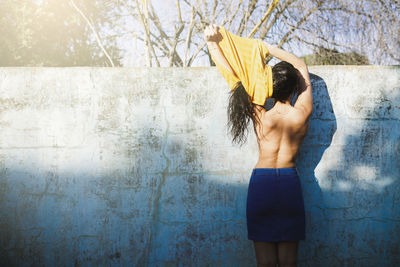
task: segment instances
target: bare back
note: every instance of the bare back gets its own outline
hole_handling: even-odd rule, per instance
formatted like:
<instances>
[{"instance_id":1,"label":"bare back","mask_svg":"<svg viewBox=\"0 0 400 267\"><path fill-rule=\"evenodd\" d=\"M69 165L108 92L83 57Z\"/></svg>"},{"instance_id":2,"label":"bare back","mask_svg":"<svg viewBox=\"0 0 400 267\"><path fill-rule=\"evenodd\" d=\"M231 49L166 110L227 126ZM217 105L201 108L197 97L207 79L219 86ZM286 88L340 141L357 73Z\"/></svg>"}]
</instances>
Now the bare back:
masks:
<instances>
[{"instance_id":1,"label":"bare back","mask_svg":"<svg viewBox=\"0 0 400 267\"><path fill-rule=\"evenodd\" d=\"M297 70L301 77L299 86L304 89L297 97L295 105L291 106L289 100L284 103L278 102L271 109L267 111L262 107L258 105L254 106L255 112L260 122L255 128L259 147L259 160L254 168L277 168L294 167L297 154L301 144L307 132L309 119L312 112L313 101L311 84L307 66L304 60L280 48L276 47L264 42L270 55L293 65ZM218 35L218 27L205 30L205 35L208 47L213 58L228 70L231 74L236 75L230 64L223 53L216 40Z\"/></svg>"},{"instance_id":2,"label":"bare back","mask_svg":"<svg viewBox=\"0 0 400 267\"><path fill-rule=\"evenodd\" d=\"M260 124L255 127L259 149L259 159L255 167L256 168L277 168L294 167L296 156L308 129L308 125L309 117L305 115L301 110L290 105L290 103L283 103L277 102L274 107L267 111L259 105L255 107L257 116L260 120Z\"/></svg>"}]
</instances>

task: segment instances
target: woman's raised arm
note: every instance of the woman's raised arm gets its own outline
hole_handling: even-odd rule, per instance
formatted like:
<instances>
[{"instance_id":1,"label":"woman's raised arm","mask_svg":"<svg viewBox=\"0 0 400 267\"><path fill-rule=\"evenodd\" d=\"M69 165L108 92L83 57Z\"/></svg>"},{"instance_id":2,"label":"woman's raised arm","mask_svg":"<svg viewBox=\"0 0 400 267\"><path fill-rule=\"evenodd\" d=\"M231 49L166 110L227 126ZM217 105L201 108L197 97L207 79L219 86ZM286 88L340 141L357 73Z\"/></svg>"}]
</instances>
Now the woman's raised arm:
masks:
<instances>
[{"instance_id":1,"label":"woman's raised arm","mask_svg":"<svg viewBox=\"0 0 400 267\"><path fill-rule=\"evenodd\" d=\"M235 73L227 60L218 44L222 37L220 33L218 31L218 26L214 25L210 25L205 28L204 33L204 37L206 41L208 48L209 51L213 59L226 68L231 74L235 75Z\"/></svg>"}]
</instances>

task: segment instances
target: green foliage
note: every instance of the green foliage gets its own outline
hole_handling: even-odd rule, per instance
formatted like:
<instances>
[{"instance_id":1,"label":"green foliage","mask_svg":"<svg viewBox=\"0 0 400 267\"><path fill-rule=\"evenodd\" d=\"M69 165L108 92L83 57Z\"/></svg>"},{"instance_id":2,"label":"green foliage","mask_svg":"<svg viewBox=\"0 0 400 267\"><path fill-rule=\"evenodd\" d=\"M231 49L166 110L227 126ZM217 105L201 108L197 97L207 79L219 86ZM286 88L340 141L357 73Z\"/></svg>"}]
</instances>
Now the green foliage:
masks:
<instances>
[{"instance_id":1,"label":"green foliage","mask_svg":"<svg viewBox=\"0 0 400 267\"><path fill-rule=\"evenodd\" d=\"M345 53L341 53L334 49L329 49L321 47L315 52L311 55L304 56L303 58L307 65L369 65L369 61L366 57L355 52Z\"/></svg>"},{"instance_id":2,"label":"green foliage","mask_svg":"<svg viewBox=\"0 0 400 267\"><path fill-rule=\"evenodd\" d=\"M60 1L44 0L40 1L24 0L15 1L11 0L2 0L0 3L0 34L1 38L0 47L0 66L55 66L59 67L68 66L109 66L110 64L98 45L90 28L79 13L70 5L69 1ZM107 22L107 15L101 5L94 1L75 1L84 11L87 16L93 19L97 29L100 29L100 24ZM103 44L111 55L116 66L120 65L119 51L114 42L109 40L105 43L102 39Z\"/></svg>"}]
</instances>

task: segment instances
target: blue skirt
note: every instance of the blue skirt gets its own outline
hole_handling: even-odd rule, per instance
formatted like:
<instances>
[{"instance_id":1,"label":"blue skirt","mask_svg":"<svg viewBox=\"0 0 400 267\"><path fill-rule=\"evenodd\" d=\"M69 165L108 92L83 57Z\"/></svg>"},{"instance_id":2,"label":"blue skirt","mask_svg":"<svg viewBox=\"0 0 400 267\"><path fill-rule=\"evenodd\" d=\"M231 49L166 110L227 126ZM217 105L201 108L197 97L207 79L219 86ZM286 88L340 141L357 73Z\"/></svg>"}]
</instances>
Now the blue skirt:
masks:
<instances>
[{"instance_id":1,"label":"blue skirt","mask_svg":"<svg viewBox=\"0 0 400 267\"><path fill-rule=\"evenodd\" d=\"M296 168L254 168L249 182L246 206L246 211L248 238L250 240L265 242L292 241L305 240L305 215L303 195L300 180Z\"/></svg>"}]
</instances>

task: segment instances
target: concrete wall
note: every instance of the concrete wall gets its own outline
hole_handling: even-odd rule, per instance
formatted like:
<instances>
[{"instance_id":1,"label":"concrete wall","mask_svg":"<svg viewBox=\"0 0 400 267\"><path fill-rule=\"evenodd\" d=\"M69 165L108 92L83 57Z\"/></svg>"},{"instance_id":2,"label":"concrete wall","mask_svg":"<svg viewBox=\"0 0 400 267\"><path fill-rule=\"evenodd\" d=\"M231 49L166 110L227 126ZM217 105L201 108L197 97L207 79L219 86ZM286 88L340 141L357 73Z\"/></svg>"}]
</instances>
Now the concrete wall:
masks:
<instances>
[{"instance_id":1,"label":"concrete wall","mask_svg":"<svg viewBox=\"0 0 400 267\"><path fill-rule=\"evenodd\" d=\"M247 240L245 209L248 181L253 167L257 160L257 146L253 132L247 144L241 148L232 145L226 130L226 110L228 93L226 83L215 68L0 68L0 266L256 266L252 241ZM306 240L299 243L299 266L393 266L400 264L400 68L379 66L310 66L315 102L311 125L297 162L305 201L306 217Z\"/></svg>"}]
</instances>

